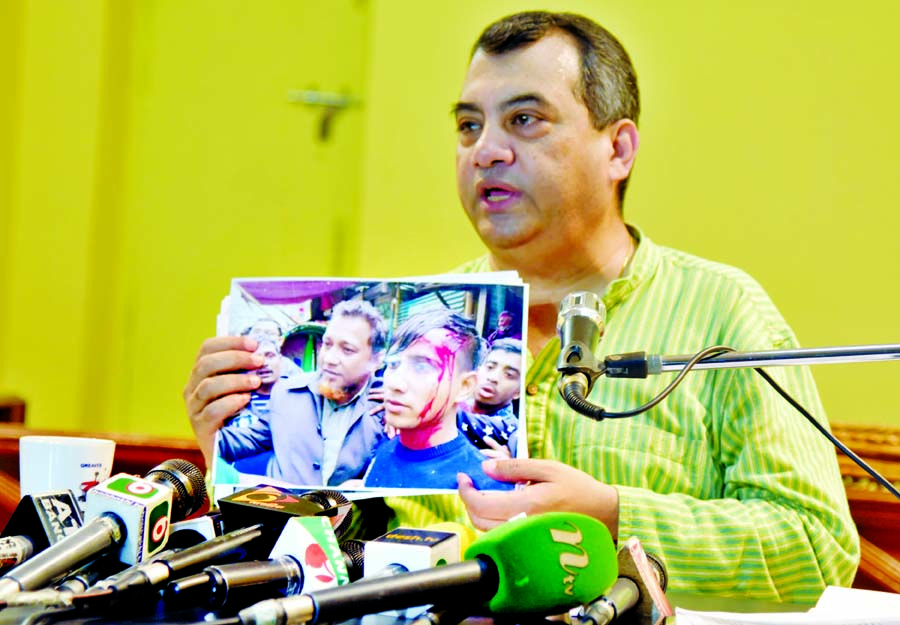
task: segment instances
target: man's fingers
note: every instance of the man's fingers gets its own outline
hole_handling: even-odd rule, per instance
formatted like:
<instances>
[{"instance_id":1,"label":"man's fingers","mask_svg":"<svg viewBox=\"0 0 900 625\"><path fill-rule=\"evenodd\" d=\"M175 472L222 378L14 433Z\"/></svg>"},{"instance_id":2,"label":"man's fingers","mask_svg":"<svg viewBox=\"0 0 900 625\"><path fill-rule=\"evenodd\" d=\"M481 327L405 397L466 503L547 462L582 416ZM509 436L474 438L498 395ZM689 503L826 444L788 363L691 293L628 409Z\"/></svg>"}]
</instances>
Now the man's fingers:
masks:
<instances>
[{"instance_id":1,"label":"man's fingers","mask_svg":"<svg viewBox=\"0 0 900 625\"><path fill-rule=\"evenodd\" d=\"M260 378L253 374L240 373L236 374L227 374L211 377L203 380L186 399L187 406L189 414L194 415L203 412L209 404L234 394L247 394L258 388L261 382ZM243 402L242 406L247 402Z\"/></svg>"},{"instance_id":2,"label":"man's fingers","mask_svg":"<svg viewBox=\"0 0 900 625\"><path fill-rule=\"evenodd\" d=\"M256 369L262 365L264 361L263 356L249 352L232 350L232 351L217 352L203 356L196 361L187 384L184 390L185 398L197 394L198 388L208 381L228 373Z\"/></svg>"},{"instance_id":3,"label":"man's fingers","mask_svg":"<svg viewBox=\"0 0 900 625\"><path fill-rule=\"evenodd\" d=\"M480 529L488 529L504 522L510 518L527 510L528 506L527 498L522 491L481 491L476 489L469 476L461 473L457 475L459 494L474 524Z\"/></svg>"},{"instance_id":4,"label":"man's fingers","mask_svg":"<svg viewBox=\"0 0 900 625\"><path fill-rule=\"evenodd\" d=\"M206 355L218 352L235 350L253 352L257 347L257 341L248 337L242 336L217 336L205 340L201 345L197 358L198 359Z\"/></svg>"},{"instance_id":5,"label":"man's fingers","mask_svg":"<svg viewBox=\"0 0 900 625\"><path fill-rule=\"evenodd\" d=\"M561 467L566 466L556 461L540 459L520 458L522 459L490 460L484 463L483 468L487 475L500 481L513 482L538 482L551 481L559 476Z\"/></svg>"},{"instance_id":6,"label":"man's fingers","mask_svg":"<svg viewBox=\"0 0 900 625\"><path fill-rule=\"evenodd\" d=\"M219 429L226 420L237 413L249 403L250 399L250 394L230 394L207 404L202 411L198 415L198 419L213 430Z\"/></svg>"},{"instance_id":7,"label":"man's fingers","mask_svg":"<svg viewBox=\"0 0 900 625\"><path fill-rule=\"evenodd\" d=\"M237 350L216 352L206 355L197 360L194 368L193 375L201 379L225 373L259 368L264 362L264 356L255 353Z\"/></svg>"}]
</instances>

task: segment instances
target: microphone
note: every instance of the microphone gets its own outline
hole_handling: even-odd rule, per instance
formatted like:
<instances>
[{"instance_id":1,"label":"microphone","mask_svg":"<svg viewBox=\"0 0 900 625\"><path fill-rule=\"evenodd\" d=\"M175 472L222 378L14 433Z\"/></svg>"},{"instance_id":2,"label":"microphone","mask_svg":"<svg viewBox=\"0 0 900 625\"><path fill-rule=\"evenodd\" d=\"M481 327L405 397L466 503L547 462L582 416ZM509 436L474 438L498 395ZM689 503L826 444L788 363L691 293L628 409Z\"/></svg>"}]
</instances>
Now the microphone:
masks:
<instances>
[{"instance_id":1,"label":"microphone","mask_svg":"<svg viewBox=\"0 0 900 625\"><path fill-rule=\"evenodd\" d=\"M240 560L246 555L248 544L258 540L265 533L262 525L257 524L221 535L188 548L182 549L137 565L119 574L95 584L88 592L77 598L81 603L94 602L101 598L109 599L114 595L136 590L151 590L165 583L176 574L191 572L211 562Z\"/></svg>"},{"instance_id":2,"label":"microphone","mask_svg":"<svg viewBox=\"0 0 900 625\"><path fill-rule=\"evenodd\" d=\"M206 499L205 478L195 465L183 460L167 460L148 472L143 479L126 474L117 474L88 492L84 519L89 520L106 515L113 515L131 530L124 533L123 542L119 551L119 559L125 564L135 564L146 560L165 546L168 537L170 520L181 521L197 511Z\"/></svg>"},{"instance_id":3,"label":"microphone","mask_svg":"<svg viewBox=\"0 0 900 625\"><path fill-rule=\"evenodd\" d=\"M206 540L225 534L220 512L211 512L201 516L170 524L168 540L166 544L167 549L181 549L194 546Z\"/></svg>"},{"instance_id":4,"label":"microphone","mask_svg":"<svg viewBox=\"0 0 900 625\"><path fill-rule=\"evenodd\" d=\"M260 522L269 527L282 528L290 518L300 516L328 516L332 521L332 525L339 536L352 523L352 504L342 493L330 490L312 491L300 494L273 486L259 486L242 490L218 500L226 532Z\"/></svg>"},{"instance_id":5,"label":"microphone","mask_svg":"<svg viewBox=\"0 0 900 625\"><path fill-rule=\"evenodd\" d=\"M165 590L164 597L166 604L200 606L211 609L243 607L261 598L294 595L304 591L341 585L360 578L363 567L363 547L360 541L346 541L340 547L327 519L320 517L298 517L288 524L301 524L308 528L307 539L294 545L287 554L277 555L277 551L288 551L287 546L277 544L271 559L264 561L241 562L207 567L199 574L172 581Z\"/></svg>"},{"instance_id":6,"label":"microphone","mask_svg":"<svg viewBox=\"0 0 900 625\"><path fill-rule=\"evenodd\" d=\"M397 528L365 544L364 561L364 578L377 578L442 566L446 564L459 562L461 558L460 536L450 531L439 531L404 528ZM427 610L427 606L420 605L397 611L389 611L387 615L409 619L414 618Z\"/></svg>"},{"instance_id":7,"label":"microphone","mask_svg":"<svg viewBox=\"0 0 900 625\"><path fill-rule=\"evenodd\" d=\"M602 372L596 357L596 351L605 329L606 310L601 300L596 294L589 292L573 292L564 297L560 304L560 308L557 320L557 332L560 338L561 350L556 369L563 375L559 385L560 391L565 395L564 389L571 388L570 392L575 393L582 398L588 395L596 379Z\"/></svg>"},{"instance_id":8,"label":"microphone","mask_svg":"<svg viewBox=\"0 0 900 625\"><path fill-rule=\"evenodd\" d=\"M82 517L76 498L70 490L62 490L23 496L17 505L6 526L0 534L0 568L8 568L17 565L76 531L82 524Z\"/></svg>"},{"instance_id":9,"label":"microphone","mask_svg":"<svg viewBox=\"0 0 900 625\"><path fill-rule=\"evenodd\" d=\"M64 577L54 588L47 588L31 591L24 591L13 594L4 601L5 607L36 606L47 608L68 608L73 606L76 599L104 575L108 575L118 571L123 574L137 567L136 565L122 571L122 565L113 553L107 553ZM168 550L157 554L153 558L169 554Z\"/></svg>"},{"instance_id":10,"label":"microphone","mask_svg":"<svg viewBox=\"0 0 900 625\"><path fill-rule=\"evenodd\" d=\"M645 553L636 537L631 537L618 552L619 577L610 589L598 599L580 609L572 617L573 622L579 625L607 625L629 611L629 622L646 623L656 622L658 616L673 616L674 614L664 593L667 586L668 576L662 561L650 554ZM654 607L658 613L654 616Z\"/></svg>"},{"instance_id":11,"label":"microphone","mask_svg":"<svg viewBox=\"0 0 900 625\"><path fill-rule=\"evenodd\" d=\"M331 525L336 523L340 532L351 524L351 502L342 494L335 491L314 491L296 496L282 489L271 487L254 487L234 494L220 500L222 525L231 531L182 550L164 558L156 558L142 566L138 566L97 584L83 595L75 598L78 602L94 604L101 600L108 602L119 601L119 595L139 590L148 591L159 587L175 577L191 574L203 567L220 562L228 563L247 559L248 551L255 553L269 553L271 558L280 555L277 539L290 545L298 539L296 522L308 517L334 534ZM297 518L296 514L320 515ZM212 524L218 527L219 518Z\"/></svg>"},{"instance_id":12,"label":"microphone","mask_svg":"<svg viewBox=\"0 0 900 625\"><path fill-rule=\"evenodd\" d=\"M291 597L263 601L238 612L238 620L243 625L286 625L340 621L388 609L398 609L425 604L460 604L461 599L476 610L484 609L494 613L516 613L549 614L562 612L593 600L611 586L617 575L615 548L607 527L597 519L576 513L553 512L535 516L512 520L486 533L467 549L465 561L440 567L380 578L364 579L349 585Z\"/></svg>"},{"instance_id":13,"label":"microphone","mask_svg":"<svg viewBox=\"0 0 900 625\"><path fill-rule=\"evenodd\" d=\"M119 547L118 559L131 564L161 549L165 544L170 512L173 518L180 520L196 511L206 498L204 476L196 466L184 460L168 460L149 472L145 479L123 474L116 475L87 492L86 522L80 529L0 577L0 599L5 599L17 592L41 588L83 564Z\"/></svg>"}]
</instances>

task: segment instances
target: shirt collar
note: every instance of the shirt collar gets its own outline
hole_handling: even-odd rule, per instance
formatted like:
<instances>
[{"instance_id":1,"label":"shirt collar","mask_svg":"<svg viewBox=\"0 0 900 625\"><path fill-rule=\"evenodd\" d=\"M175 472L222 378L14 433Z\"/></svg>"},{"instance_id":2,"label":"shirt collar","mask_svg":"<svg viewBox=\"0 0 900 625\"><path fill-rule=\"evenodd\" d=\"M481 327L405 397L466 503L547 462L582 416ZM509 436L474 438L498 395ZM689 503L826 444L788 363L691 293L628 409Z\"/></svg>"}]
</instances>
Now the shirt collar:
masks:
<instances>
[{"instance_id":1,"label":"shirt collar","mask_svg":"<svg viewBox=\"0 0 900 625\"><path fill-rule=\"evenodd\" d=\"M628 297L637 287L651 279L658 267L660 260L660 249L635 225L627 224L628 229L635 241L636 247L631 259L627 263L624 274L610 283L607 287L601 298L608 312L625 301Z\"/></svg>"},{"instance_id":2,"label":"shirt collar","mask_svg":"<svg viewBox=\"0 0 900 625\"><path fill-rule=\"evenodd\" d=\"M627 264L624 274L610 283L601 298L608 312L625 301L628 297L637 287L651 279L657 270L661 258L660 250L642 231L638 226L631 224L625 224L635 241L636 247L632 257ZM453 273L479 273L491 271L488 255L484 255L461 266Z\"/></svg>"}]
</instances>

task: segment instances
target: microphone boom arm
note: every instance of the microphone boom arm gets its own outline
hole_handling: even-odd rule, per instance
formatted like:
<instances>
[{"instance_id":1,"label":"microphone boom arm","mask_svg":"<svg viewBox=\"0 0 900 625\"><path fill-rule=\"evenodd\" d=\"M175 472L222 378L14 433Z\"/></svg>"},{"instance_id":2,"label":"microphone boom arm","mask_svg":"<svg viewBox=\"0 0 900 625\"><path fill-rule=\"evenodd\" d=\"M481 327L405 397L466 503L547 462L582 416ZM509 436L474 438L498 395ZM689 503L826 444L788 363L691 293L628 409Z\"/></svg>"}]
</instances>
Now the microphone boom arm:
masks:
<instances>
[{"instance_id":1,"label":"microphone boom arm","mask_svg":"<svg viewBox=\"0 0 900 625\"><path fill-rule=\"evenodd\" d=\"M717 369L771 366L789 366L867 362L900 360L900 344L877 344L838 347L806 348L745 352L732 351L704 358L693 365L692 369ZM628 354L618 354L605 357L600 373L609 377L644 377L665 372L681 370L693 359L694 355L646 355L642 352ZM635 366L640 367L644 359L646 363L646 373L642 375L632 372Z\"/></svg>"}]
</instances>

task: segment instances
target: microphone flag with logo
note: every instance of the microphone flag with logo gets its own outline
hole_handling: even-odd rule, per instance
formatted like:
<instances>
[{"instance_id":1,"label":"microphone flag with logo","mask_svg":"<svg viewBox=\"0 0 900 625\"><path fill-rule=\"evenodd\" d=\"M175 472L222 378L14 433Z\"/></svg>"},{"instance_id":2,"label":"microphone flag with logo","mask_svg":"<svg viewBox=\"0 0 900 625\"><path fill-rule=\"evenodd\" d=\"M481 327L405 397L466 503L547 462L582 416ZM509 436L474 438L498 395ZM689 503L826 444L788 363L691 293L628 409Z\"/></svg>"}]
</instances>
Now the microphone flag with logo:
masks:
<instances>
[{"instance_id":1,"label":"microphone flag with logo","mask_svg":"<svg viewBox=\"0 0 900 625\"><path fill-rule=\"evenodd\" d=\"M24 538L31 544L30 555L37 554L75 532L82 524L81 512L75 497L71 490L61 490L27 495L21 498L8 522L0 535L0 540L11 538ZM22 558L17 562L10 563L17 564L27 558Z\"/></svg>"},{"instance_id":2,"label":"microphone flag with logo","mask_svg":"<svg viewBox=\"0 0 900 625\"><path fill-rule=\"evenodd\" d=\"M119 560L127 564L134 564L144 561L164 548L168 538L170 520L180 521L199 509L206 497L205 481L203 475L195 465L183 460L168 460L153 469L143 478L123 473L114 476L91 489L88 493L84 516L86 521L111 513L118 517L128 530L119 550Z\"/></svg>"}]
</instances>

